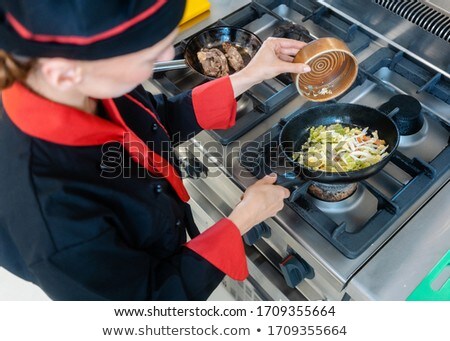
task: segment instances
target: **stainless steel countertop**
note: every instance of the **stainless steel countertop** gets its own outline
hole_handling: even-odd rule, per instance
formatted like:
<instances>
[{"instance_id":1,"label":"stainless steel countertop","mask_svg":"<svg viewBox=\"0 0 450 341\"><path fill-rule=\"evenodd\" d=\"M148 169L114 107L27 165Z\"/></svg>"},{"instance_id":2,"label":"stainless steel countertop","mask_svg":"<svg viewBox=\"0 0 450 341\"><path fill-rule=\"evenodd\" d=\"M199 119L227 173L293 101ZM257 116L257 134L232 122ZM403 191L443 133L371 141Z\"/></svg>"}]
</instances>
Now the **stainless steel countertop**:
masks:
<instances>
[{"instance_id":1,"label":"stainless steel countertop","mask_svg":"<svg viewBox=\"0 0 450 341\"><path fill-rule=\"evenodd\" d=\"M447 205L450 201L450 184L448 184L427 204L426 209L421 210L402 230L379 252L375 256L350 282L347 290L353 299L390 300L405 300L422 280L437 263L450 249L450 222Z\"/></svg>"}]
</instances>

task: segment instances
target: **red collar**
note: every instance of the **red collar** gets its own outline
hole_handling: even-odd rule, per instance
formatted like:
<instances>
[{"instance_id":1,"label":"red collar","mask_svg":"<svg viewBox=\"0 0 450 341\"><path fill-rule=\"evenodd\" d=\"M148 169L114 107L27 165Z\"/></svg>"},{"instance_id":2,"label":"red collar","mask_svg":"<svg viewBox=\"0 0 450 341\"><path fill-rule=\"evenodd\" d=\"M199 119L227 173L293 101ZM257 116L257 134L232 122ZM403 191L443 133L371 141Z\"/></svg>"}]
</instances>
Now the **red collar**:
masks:
<instances>
[{"instance_id":1,"label":"red collar","mask_svg":"<svg viewBox=\"0 0 450 341\"><path fill-rule=\"evenodd\" d=\"M102 102L112 120L112 122L71 107L48 100L34 93L21 84L16 82L11 88L3 91L2 95L3 105L7 114L15 125L26 134L53 143L70 146L89 146L102 145L107 142L116 141L122 143L135 161L144 166L151 172L164 177L169 181L181 200L187 202L189 198L188 194L174 168L169 162L153 151L127 127L112 99L107 99ZM126 136L127 140L123 141Z\"/></svg>"},{"instance_id":2,"label":"red collar","mask_svg":"<svg viewBox=\"0 0 450 341\"><path fill-rule=\"evenodd\" d=\"M34 93L21 84L17 82L10 88L3 91L2 98L4 107L9 117L16 126L27 135L33 136L46 141L64 145L75 146L86 146L101 145L112 140L120 142L123 138L124 129L119 125L96 116L71 107L48 100Z\"/></svg>"}]
</instances>

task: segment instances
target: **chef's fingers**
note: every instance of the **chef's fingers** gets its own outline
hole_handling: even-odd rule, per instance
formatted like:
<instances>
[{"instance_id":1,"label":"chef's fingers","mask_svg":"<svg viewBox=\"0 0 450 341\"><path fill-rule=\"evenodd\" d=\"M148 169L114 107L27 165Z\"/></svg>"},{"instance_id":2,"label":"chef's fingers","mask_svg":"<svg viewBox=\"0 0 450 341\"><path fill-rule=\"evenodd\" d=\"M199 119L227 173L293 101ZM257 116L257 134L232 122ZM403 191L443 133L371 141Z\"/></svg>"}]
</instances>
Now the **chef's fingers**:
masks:
<instances>
[{"instance_id":1,"label":"chef's fingers","mask_svg":"<svg viewBox=\"0 0 450 341\"><path fill-rule=\"evenodd\" d=\"M272 42L282 48L295 48L298 50L302 48L307 45L307 43L300 41L292 39L284 38L274 38L273 37L266 39L268 40L271 42Z\"/></svg>"},{"instance_id":2,"label":"chef's fingers","mask_svg":"<svg viewBox=\"0 0 450 341\"><path fill-rule=\"evenodd\" d=\"M292 62L294 59L294 57L287 55L280 55L277 57L283 61L288 62Z\"/></svg>"},{"instance_id":3,"label":"chef's fingers","mask_svg":"<svg viewBox=\"0 0 450 341\"><path fill-rule=\"evenodd\" d=\"M275 173L271 173L270 175L266 175L266 176L259 180L257 181L261 184L274 184L276 182L277 178L277 174Z\"/></svg>"},{"instance_id":4,"label":"chef's fingers","mask_svg":"<svg viewBox=\"0 0 450 341\"><path fill-rule=\"evenodd\" d=\"M269 175L267 175L263 178L259 180L258 181L259 184L264 185L269 185L267 184L275 185L277 179L277 175L276 173L272 173ZM276 185L278 193L281 193L283 199L285 199L290 197L290 191L282 186ZM274 194L276 193L275 191Z\"/></svg>"},{"instance_id":5,"label":"chef's fingers","mask_svg":"<svg viewBox=\"0 0 450 341\"><path fill-rule=\"evenodd\" d=\"M280 55L284 54L285 55L294 56L298 53L299 49L297 48L283 48L279 47L281 48L277 49L278 54Z\"/></svg>"},{"instance_id":6,"label":"chef's fingers","mask_svg":"<svg viewBox=\"0 0 450 341\"><path fill-rule=\"evenodd\" d=\"M282 186L283 192L283 198L286 199L290 197L291 193L289 190L283 187ZM281 187L280 185L279 187Z\"/></svg>"},{"instance_id":7,"label":"chef's fingers","mask_svg":"<svg viewBox=\"0 0 450 341\"><path fill-rule=\"evenodd\" d=\"M311 69L307 64L297 63L284 62L280 61L280 66L279 66L282 71L280 72L297 73L305 73L311 71Z\"/></svg>"}]
</instances>

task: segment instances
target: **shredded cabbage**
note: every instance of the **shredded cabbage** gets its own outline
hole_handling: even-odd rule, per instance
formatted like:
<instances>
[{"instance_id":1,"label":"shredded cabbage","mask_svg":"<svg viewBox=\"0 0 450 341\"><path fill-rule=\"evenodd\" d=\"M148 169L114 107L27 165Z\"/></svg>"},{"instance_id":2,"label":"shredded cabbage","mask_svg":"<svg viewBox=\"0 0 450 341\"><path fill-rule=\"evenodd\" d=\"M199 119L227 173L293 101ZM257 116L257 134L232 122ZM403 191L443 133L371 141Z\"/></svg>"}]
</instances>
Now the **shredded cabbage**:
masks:
<instances>
[{"instance_id":1,"label":"shredded cabbage","mask_svg":"<svg viewBox=\"0 0 450 341\"><path fill-rule=\"evenodd\" d=\"M293 153L293 159L310 169L331 172L335 172L356 171L370 166L377 163L389 154L386 151L388 146L384 140L379 139L377 131L368 132L368 127L362 129L357 127L343 126L340 124L335 124L328 126L311 127L309 130L310 135L306 143L302 144L302 150Z\"/></svg>"}]
</instances>

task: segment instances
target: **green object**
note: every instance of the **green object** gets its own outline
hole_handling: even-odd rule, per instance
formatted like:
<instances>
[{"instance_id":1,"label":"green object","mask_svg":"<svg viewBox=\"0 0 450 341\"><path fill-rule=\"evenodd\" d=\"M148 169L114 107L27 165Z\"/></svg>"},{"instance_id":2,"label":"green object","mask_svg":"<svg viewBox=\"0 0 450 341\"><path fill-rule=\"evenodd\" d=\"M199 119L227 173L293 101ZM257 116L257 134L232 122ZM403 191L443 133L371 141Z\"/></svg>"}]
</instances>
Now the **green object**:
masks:
<instances>
[{"instance_id":1,"label":"green object","mask_svg":"<svg viewBox=\"0 0 450 341\"><path fill-rule=\"evenodd\" d=\"M450 301L450 279L447 279L445 283L441 287L439 290L435 290L432 288L432 284L439 276L443 272L446 267L450 266L450 249L441 259L407 298L408 301Z\"/></svg>"}]
</instances>

